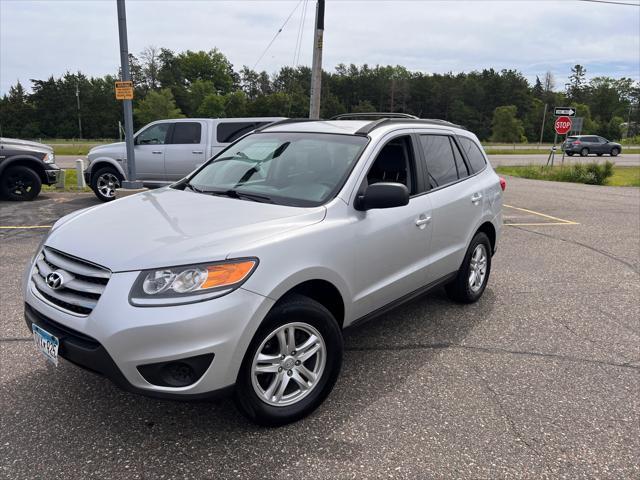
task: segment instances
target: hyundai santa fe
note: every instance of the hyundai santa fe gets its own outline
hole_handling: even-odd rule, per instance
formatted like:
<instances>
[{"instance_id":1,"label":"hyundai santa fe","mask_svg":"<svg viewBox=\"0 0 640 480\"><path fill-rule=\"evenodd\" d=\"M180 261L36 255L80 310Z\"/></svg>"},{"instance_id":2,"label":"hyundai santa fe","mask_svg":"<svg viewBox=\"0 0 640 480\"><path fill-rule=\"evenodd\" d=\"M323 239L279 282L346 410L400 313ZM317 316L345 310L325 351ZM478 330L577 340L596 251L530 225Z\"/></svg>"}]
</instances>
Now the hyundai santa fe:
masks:
<instances>
[{"instance_id":1,"label":"hyundai santa fe","mask_svg":"<svg viewBox=\"0 0 640 480\"><path fill-rule=\"evenodd\" d=\"M501 228L504 181L493 171L475 135L445 121L383 118L376 120L297 121L287 120L261 128L243 137L176 184L73 213L59 220L39 247L24 277L25 317L39 350L56 365L59 357L107 377L126 390L151 396L197 400L232 390L239 408L254 423L281 425L308 415L328 396L338 376L343 356L342 330L372 318L441 285L455 302L477 302L486 288Z\"/></svg>"}]
</instances>

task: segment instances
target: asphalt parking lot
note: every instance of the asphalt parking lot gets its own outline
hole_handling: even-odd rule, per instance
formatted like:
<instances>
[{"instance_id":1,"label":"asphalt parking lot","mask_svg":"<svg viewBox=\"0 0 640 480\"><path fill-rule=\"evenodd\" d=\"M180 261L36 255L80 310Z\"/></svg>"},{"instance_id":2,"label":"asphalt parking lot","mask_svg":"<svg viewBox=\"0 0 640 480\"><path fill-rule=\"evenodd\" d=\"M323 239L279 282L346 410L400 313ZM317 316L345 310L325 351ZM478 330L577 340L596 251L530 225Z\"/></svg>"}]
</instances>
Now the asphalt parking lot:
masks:
<instances>
[{"instance_id":1,"label":"asphalt parking lot","mask_svg":"<svg viewBox=\"0 0 640 480\"><path fill-rule=\"evenodd\" d=\"M504 234L495 257L488 289L479 303L468 306L452 305L439 290L359 328L346 331L344 370L331 396L311 417L280 429L262 429L246 422L227 399L214 403L184 403L155 400L124 393L105 380L63 362L55 369L36 353L23 319L19 277L49 225L64 213L97 203L92 195L48 194L29 204L0 202L0 323L0 416L0 478L311 478L318 479L367 478L640 478L640 189L586 186L508 178Z\"/></svg>"}]
</instances>

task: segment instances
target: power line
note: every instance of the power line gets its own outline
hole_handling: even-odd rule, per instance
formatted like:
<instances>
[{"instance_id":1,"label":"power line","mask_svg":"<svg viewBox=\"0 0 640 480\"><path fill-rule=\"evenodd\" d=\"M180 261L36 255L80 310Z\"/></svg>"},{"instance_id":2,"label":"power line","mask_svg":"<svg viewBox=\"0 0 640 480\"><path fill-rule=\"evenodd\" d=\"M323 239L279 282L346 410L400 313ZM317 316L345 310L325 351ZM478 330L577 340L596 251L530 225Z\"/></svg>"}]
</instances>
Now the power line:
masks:
<instances>
[{"instance_id":1,"label":"power line","mask_svg":"<svg viewBox=\"0 0 640 480\"><path fill-rule=\"evenodd\" d=\"M302 2L304 0L300 0L296 5L284 22L283 24L276 33L269 43L256 62L253 68L254 70L267 52L278 36L282 31Z\"/></svg>"},{"instance_id":2,"label":"power line","mask_svg":"<svg viewBox=\"0 0 640 480\"><path fill-rule=\"evenodd\" d=\"M578 0L578 1L594 3L611 4L615 5L632 6L640 7L640 3L634 3L620 2L608 0Z\"/></svg>"},{"instance_id":3,"label":"power line","mask_svg":"<svg viewBox=\"0 0 640 480\"><path fill-rule=\"evenodd\" d=\"M304 0L303 6L296 43L296 46L294 50L293 63L292 67L296 67L299 63L302 49L302 42L304 34L304 27L306 19L308 0Z\"/></svg>"}]
</instances>

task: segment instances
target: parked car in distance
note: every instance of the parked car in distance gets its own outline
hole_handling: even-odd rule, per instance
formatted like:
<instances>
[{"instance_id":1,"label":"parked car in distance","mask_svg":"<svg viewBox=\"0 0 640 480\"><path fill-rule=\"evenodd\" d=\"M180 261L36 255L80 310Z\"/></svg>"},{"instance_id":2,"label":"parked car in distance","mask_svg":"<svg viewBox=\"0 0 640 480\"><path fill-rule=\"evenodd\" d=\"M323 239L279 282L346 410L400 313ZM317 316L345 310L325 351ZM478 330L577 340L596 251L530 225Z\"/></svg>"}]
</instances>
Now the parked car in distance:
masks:
<instances>
[{"instance_id":1,"label":"parked car in distance","mask_svg":"<svg viewBox=\"0 0 640 480\"><path fill-rule=\"evenodd\" d=\"M568 156L573 156L574 154L578 154L584 157L590 154L596 154L599 156L606 154L614 157L618 155L622 152L622 148L621 144L610 141L600 136L590 135L580 135L576 136L568 136L564 143L562 144L562 148Z\"/></svg>"},{"instance_id":2,"label":"parked car in distance","mask_svg":"<svg viewBox=\"0 0 640 480\"><path fill-rule=\"evenodd\" d=\"M0 196L12 200L33 200L40 193L42 184L52 185L57 183L62 172L55 162L54 152L52 147L36 142L7 138L0 138Z\"/></svg>"},{"instance_id":3,"label":"parked car in distance","mask_svg":"<svg viewBox=\"0 0 640 480\"><path fill-rule=\"evenodd\" d=\"M54 363L60 357L104 375L128 391L165 398L194 399L234 391L238 407L251 421L276 426L303 418L324 401L337 379L343 358L342 329L361 323L443 284L452 300L466 304L477 301L485 291L502 226L503 180L496 175L474 134L444 120L394 119L373 120L285 121L266 126L244 137L179 182L65 216L55 224L27 270L24 283L25 319L40 350Z\"/></svg>"},{"instance_id":4,"label":"parked car in distance","mask_svg":"<svg viewBox=\"0 0 640 480\"><path fill-rule=\"evenodd\" d=\"M161 186L179 180L209 159L238 138L257 128L282 119L282 117L261 117L257 118L190 119L170 119L155 121L141 128L134 136L134 144L137 179L143 182L145 186ZM88 153L88 165L84 171L85 180L100 200L107 201L114 199L115 189L120 187L122 181L127 176L126 155L126 147L124 141L95 147Z\"/></svg>"}]
</instances>

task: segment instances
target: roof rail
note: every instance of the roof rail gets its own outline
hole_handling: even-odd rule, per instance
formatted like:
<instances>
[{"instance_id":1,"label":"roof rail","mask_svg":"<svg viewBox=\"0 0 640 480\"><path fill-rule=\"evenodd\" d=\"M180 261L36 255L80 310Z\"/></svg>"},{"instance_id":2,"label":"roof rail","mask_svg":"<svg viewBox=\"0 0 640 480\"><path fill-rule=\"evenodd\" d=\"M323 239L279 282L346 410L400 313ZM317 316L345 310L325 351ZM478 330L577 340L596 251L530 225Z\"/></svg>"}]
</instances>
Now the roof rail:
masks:
<instances>
[{"instance_id":1,"label":"roof rail","mask_svg":"<svg viewBox=\"0 0 640 480\"><path fill-rule=\"evenodd\" d=\"M376 120L386 118L395 118L414 119L418 119L418 117L406 113L380 112L362 112L360 113L350 113L337 115L329 119L332 120L356 120L367 119Z\"/></svg>"},{"instance_id":2,"label":"roof rail","mask_svg":"<svg viewBox=\"0 0 640 480\"><path fill-rule=\"evenodd\" d=\"M320 121L321 119L297 118L289 118L285 119L266 124L254 130L254 132L259 132L265 129L270 127L277 126L290 123L298 123L314 121Z\"/></svg>"},{"instance_id":3,"label":"roof rail","mask_svg":"<svg viewBox=\"0 0 640 480\"><path fill-rule=\"evenodd\" d=\"M354 133L357 135L367 135L372 131L379 127L392 123L403 123L427 125L438 125L464 129L463 126L439 119L426 119L410 118L406 119L396 118L382 118L366 125Z\"/></svg>"}]
</instances>

